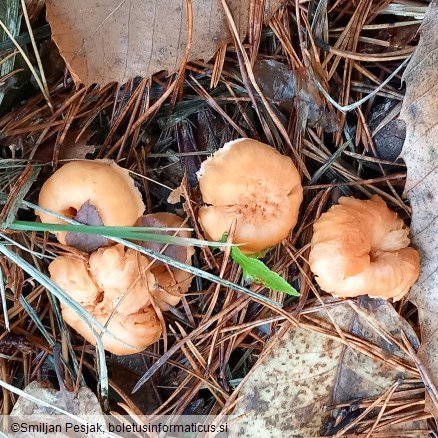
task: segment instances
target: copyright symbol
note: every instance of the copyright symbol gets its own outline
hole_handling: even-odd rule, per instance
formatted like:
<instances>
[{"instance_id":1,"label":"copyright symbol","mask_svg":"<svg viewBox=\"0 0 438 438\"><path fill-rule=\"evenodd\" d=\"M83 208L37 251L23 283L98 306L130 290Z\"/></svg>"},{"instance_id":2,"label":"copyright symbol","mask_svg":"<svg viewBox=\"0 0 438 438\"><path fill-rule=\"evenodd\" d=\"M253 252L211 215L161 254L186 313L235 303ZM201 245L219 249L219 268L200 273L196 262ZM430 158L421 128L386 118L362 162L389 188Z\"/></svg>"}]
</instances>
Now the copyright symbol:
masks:
<instances>
[{"instance_id":1,"label":"copyright symbol","mask_svg":"<svg viewBox=\"0 0 438 438\"><path fill-rule=\"evenodd\" d=\"M18 432L20 429L20 425L17 423L12 423L11 426L11 431L14 432Z\"/></svg>"}]
</instances>

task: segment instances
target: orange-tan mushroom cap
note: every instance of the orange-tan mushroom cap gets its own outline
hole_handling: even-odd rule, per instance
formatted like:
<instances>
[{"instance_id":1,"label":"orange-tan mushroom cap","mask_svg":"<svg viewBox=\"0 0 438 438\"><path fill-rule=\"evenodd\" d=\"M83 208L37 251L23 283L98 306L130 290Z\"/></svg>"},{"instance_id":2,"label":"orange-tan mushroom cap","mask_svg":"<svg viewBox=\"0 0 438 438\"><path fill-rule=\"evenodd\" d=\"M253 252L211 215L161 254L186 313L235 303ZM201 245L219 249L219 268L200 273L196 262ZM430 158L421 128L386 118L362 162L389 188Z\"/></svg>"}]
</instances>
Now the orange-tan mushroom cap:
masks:
<instances>
[{"instance_id":1,"label":"orange-tan mushroom cap","mask_svg":"<svg viewBox=\"0 0 438 438\"><path fill-rule=\"evenodd\" d=\"M125 314L130 314L138 312L142 308L151 304L151 294L153 294L155 282L155 278L151 272L147 270L151 260L131 249L127 249L121 243L114 246L101 248L90 255L89 262L89 274L104 293L102 300L107 307L116 308L118 312Z\"/></svg>"},{"instance_id":2,"label":"orange-tan mushroom cap","mask_svg":"<svg viewBox=\"0 0 438 438\"><path fill-rule=\"evenodd\" d=\"M102 337L104 348L109 351L116 354L130 354L143 350L159 339L161 332L161 324L152 305L151 296L155 297L155 276L146 270L150 263L148 258L119 244L112 247L101 248L90 256L88 261L71 256L60 256L49 265L49 270L52 281L71 297L77 301L93 316L105 326L108 322L107 329L123 342L121 342L108 335ZM90 343L95 344L95 337L91 331L68 306L62 305L64 320ZM156 297L155 301L158 305L161 297Z\"/></svg>"},{"instance_id":3,"label":"orange-tan mushroom cap","mask_svg":"<svg viewBox=\"0 0 438 438\"><path fill-rule=\"evenodd\" d=\"M39 196L39 206L67 217L73 218L78 210L87 202L95 207L102 221L104 226L133 226L138 217L142 215L145 207L140 192L135 186L134 181L126 170L109 160L82 160L67 163L58 170L44 183ZM47 213L36 211L43 223L64 224L65 222ZM65 232L57 232L56 235L59 242L65 244Z\"/></svg>"},{"instance_id":4,"label":"orange-tan mushroom cap","mask_svg":"<svg viewBox=\"0 0 438 438\"><path fill-rule=\"evenodd\" d=\"M370 199L362 201L351 197L341 197L338 204L333 206L315 222L309 258L310 267L315 276L317 282L323 290L339 297L352 297L366 294L372 297L392 298L398 300L407 293L419 276L420 260L418 252L409 246L409 229L399 217L387 207L386 203L378 196L374 196Z\"/></svg>"},{"instance_id":5,"label":"orange-tan mushroom cap","mask_svg":"<svg viewBox=\"0 0 438 438\"><path fill-rule=\"evenodd\" d=\"M49 266L49 271L51 276L54 281L61 289L65 291L76 301L82 305L87 305L98 300L101 291L97 285L92 279L89 274L87 262L83 259L78 258L71 256L60 256L53 260Z\"/></svg>"},{"instance_id":6,"label":"orange-tan mushroom cap","mask_svg":"<svg viewBox=\"0 0 438 438\"><path fill-rule=\"evenodd\" d=\"M300 175L290 158L281 154L272 147L254 140L244 138L226 144L210 158L204 161L198 174L199 184L203 200L207 205L199 209L199 221L210 240L220 241L224 233L228 232L233 221L237 221L233 242L243 244L240 249L246 253L255 253L281 242L296 225L303 196L303 192Z\"/></svg>"},{"instance_id":7,"label":"orange-tan mushroom cap","mask_svg":"<svg viewBox=\"0 0 438 438\"><path fill-rule=\"evenodd\" d=\"M116 311L111 315L107 313L94 312L90 312L108 331L116 337L105 334L101 337L105 350L118 355L126 355L138 353L159 340L162 332L161 324L154 309L149 305L140 312L133 314L125 315ZM63 307L61 312L66 323L93 345L96 345L96 337L87 325L68 307ZM95 329L99 333L99 330Z\"/></svg>"}]
</instances>

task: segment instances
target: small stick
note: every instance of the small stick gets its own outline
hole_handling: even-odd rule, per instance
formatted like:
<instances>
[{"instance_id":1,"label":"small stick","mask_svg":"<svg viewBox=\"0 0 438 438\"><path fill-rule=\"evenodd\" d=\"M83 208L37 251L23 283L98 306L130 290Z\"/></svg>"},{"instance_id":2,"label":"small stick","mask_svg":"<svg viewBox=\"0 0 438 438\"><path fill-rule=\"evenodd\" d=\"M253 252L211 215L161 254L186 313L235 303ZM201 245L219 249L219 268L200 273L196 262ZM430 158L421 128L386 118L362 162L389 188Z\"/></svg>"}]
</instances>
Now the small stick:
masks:
<instances>
[{"instance_id":1,"label":"small stick","mask_svg":"<svg viewBox=\"0 0 438 438\"><path fill-rule=\"evenodd\" d=\"M61 345L60 343L56 343L53 347L53 355L55 372L59 383L60 391L62 395L66 400L67 398L69 393L65 385L64 380L64 373L62 368L61 349Z\"/></svg>"}]
</instances>

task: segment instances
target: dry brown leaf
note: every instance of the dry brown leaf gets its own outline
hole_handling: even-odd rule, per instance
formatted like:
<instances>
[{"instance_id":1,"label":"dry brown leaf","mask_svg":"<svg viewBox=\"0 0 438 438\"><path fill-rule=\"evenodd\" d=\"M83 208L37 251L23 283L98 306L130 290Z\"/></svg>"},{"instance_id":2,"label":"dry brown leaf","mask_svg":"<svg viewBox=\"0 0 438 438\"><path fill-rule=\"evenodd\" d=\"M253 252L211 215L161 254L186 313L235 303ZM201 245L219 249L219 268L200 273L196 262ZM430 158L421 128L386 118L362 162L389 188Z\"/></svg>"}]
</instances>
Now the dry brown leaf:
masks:
<instances>
[{"instance_id":1,"label":"dry brown leaf","mask_svg":"<svg viewBox=\"0 0 438 438\"><path fill-rule=\"evenodd\" d=\"M423 363L431 371L433 383L438 387L438 218L438 51L438 3L434 0L430 4L420 31L421 39L404 74L404 78L407 88L400 117L405 121L407 130L402 156L407 166L406 193L412 207L412 219L411 230L413 243L420 251L422 263L420 277L412 289L411 298L418 308L421 323L422 339L419 355ZM428 408L438 420L438 412L429 405Z\"/></svg>"},{"instance_id":2,"label":"dry brown leaf","mask_svg":"<svg viewBox=\"0 0 438 438\"><path fill-rule=\"evenodd\" d=\"M304 68L299 68L292 71L290 67L283 63L272 59L267 60L257 60L254 66L254 73L257 79L257 82L263 94L272 104L276 105L283 111L290 113L294 107L303 119L307 121L310 126L321 126L327 132L335 132L338 128L339 124L334 111L325 108L325 104L322 95L317 88L313 78L309 74L308 69ZM321 82L325 82L322 77Z\"/></svg>"},{"instance_id":3,"label":"dry brown leaf","mask_svg":"<svg viewBox=\"0 0 438 438\"><path fill-rule=\"evenodd\" d=\"M72 232L68 232L66 235L65 240L67 244L85 252L91 253L95 251L100 247L109 245L109 239L97 234L88 234ZM73 219L83 224L94 226L104 226L103 222L96 207L87 201L81 207L77 212Z\"/></svg>"},{"instance_id":4,"label":"dry brown leaf","mask_svg":"<svg viewBox=\"0 0 438 438\"><path fill-rule=\"evenodd\" d=\"M171 191L166 201L170 204L177 204L181 202L181 198L185 198L184 197L185 192L183 183L182 182L179 186Z\"/></svg>"},{"instance_id":5,"label":"dry brown leaf","mask_svg":"<svg viewBox=\"0 0 438 438\"><path fill-rule=\"evenodd\" d=\"M138 76L147 77L164 69L170 73L176 72L185 53L187 37L187 15L184 1L164 0L108 0L104 2L94 0L47 0L47 17L52 29L52 37L56 43L76 83L81 82L88 86L94 83L125 82L129 79ZM220 46L232 41L220 0L192 0L193 18L193 28L191 48L189 60L209 60ZM251 0L229 0L228 3L242 39L246 36ZM284 0L265 0L266 20L281 6Z\"/></svg>"},{"instance_id":6,"label":"dry brown leaf","mask_svg":"<svg viewBox=\"0 0 438 438\"><path fill-rule=\"evenodd\" d=\"M58 158L58 160L72 160L85 159L88 154L93 154L96 149L96 145L88 144L95 131L90 128L88 128L84 131L80 128L69 130L60 147ZM53 160L54 147L56 139L55 138L51 138L42 144L37 150L33 158L40 161L47 162Z\"/></svg>"},{"instance_id":7,"label":"dry brown leaf","mask_svg":"<svg viewBox=\"0 0 438 438\"><path fill-rule=\"evenodd\" d=\"M266 60L257 60L254 66L254 71L259 87L266 98L273 104L278 105L279 108L289 113L293 107L293 100L296 94L295 85L295 75L291 68L287 65L274 59L270 59Z\"/></svg>"},{"instance_id":8,"label":"dry brown leaf","mask_svg":"<svg viewBox=\"0 0 438 438\"><path fill-rule=\"evenodd\" d=\"M230 437L273 438L281 438L286 436L303 437L324 436L323 429L328 419L327 406L344 402L350 405L359 400L381 395L401 376L409 376L409 371L397 368L382 360L373 359L366 355L345 347L336 337L336 333L333 329L333 338L302 328L292 328L251 375L242 388L239 395L241 399L232 415L244 415L243 419L232 426ZM413 366L410 358L393 343L388 342L346 303L330 309L331 315L341 329L379 347L387 359L399 358L401 362L409 366ZM419 345L415 335L409 324L401 318L387 301L361 297L361 309L377 324L382 327L400 342L400 330L404 329L413 345ZM324 323L329 321L326 313L320 312L311 317ZM415 424L416 428L428 430L424 424Z\"/></svg>"},{"instance_id":9,"label":"dry brown leaf","mask_svg":"<svg viewBox=\"0 0 438 438\"><path fill-rule=\"evenodd\" d=\"M101 424L102 429L106 427L106 422L98 400L95 394L88 387L80 387L77 393L64 392L49 388L38 382L34 381L24 388L24 392L29 397L40 400L44 403L63 410L92 424ZM20 396L15 404L10 416L12 422L29 425L39 425L43 423L47 426L47 430L54 425L59 424L60 420L55 419L62 413L50 407L35 402L31 399L24 396ZM43 438L49 435L42 429L35 429L33 433L11 429L13 433L9 433L7 437L14 438L27 438L31 436L34 438ZM73 435L58 432L48 434L54 438L66 438ZM95 438L102 438L107 435L103 433L98 432L86 434L87 436ZM62 416L63 421L67 421L75 423L70 417Z\"/></svg>"}]
</instances>

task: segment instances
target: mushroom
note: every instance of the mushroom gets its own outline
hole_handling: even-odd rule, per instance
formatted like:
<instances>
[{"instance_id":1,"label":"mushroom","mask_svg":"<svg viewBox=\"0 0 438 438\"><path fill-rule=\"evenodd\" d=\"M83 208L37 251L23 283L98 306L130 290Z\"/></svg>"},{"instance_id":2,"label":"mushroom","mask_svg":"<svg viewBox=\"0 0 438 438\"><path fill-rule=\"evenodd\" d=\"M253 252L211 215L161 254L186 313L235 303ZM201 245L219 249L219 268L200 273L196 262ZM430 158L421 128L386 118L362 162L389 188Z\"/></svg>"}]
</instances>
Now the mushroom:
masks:
<instances>
[{"instance_id":1,"label":"mushroom","mask_svg":"<svg viewBox=\"0 0 438 438\"><path fill-rule=\"evenodd\" d=\"M337 297L352 297L367 294L371 297L399 300L406 294L419 276L420 260L417 250L408 246L410 242L409 229L395 212L391 211L379 196L374 196L368 200L359 200L352 197L340 197L338 205L334 205L315 222L309 257L310 268L315 275L317 282L323 290Z\"/></svg>"},{"instance_id":2,"label":"mushroom","mask_svg":"<svg viewBox=\"0 0 438 438\"><path fill-rule=\"evenodd\" d=\"M156 297L154 288L156 281L154 275L146 270L151 263L148 258L130 249L126 249L121 243L111 247L101 248L86 258L79 259L73 256L61 256L55 259L49 266L49 270L52 280L70 296L79 303L123 343L105 334L102 338L104 349L116 354L131 354L141 351L158 340L162 332L161 324L153 307L151 296ZM91 331L68 306L62 305L62 313L65 321L89 342L95 345L95 337ZM157 304L161 300L161 296L156 298Z\"/></svg>"},{"instance_id":3,"label":"mushroom","mask_svg":"<svg viewBox=\"0 0 438 438\"><path fill-rule=\"evenodd\" d=\"M290 158L281 154L270 146L251 139L243 138L226 144L210 158L204 161L197 175L203 200L207 205L199 209L199 221L208 238L215 241L220 241L224 233L228 231L233 221L237 220L233 242L243 244L240 248L244 253L257 253L282 241L296 225L303 194L300 176L295 166Z\"/></svg>"},{"instance_id":4,"label":"mushroom","mask_svg":"<svg viewBox=\"0 0 438 438\"><path fill-rule=\"evenodd\" d=\"M161 324L154 309L149 305L140 312L133 314L125 315L118 312L111 313L96 313L90 312L101 324L107 328L109 332L117 337L120 341L112 337L105 334L101 338L105 350L117 355L125 355L134 354L142 351L160 339L162 331ZM64 319L72 328L89 342L94 345L96 344L95 336L84 322L69 307L63 307L62 311L62 315Z\"/></svg>"},{"instance_id":5,"label":"mushroom","mask_svg":"<svg viewBox=\"0 0 438 438\"><path fill-rule=\"evenodd\" d=\"M71 256L60 256L53 260L49 266L49 271L52 278L59 288L65 291L76 301L83 306L93 302L96 302L99 298L101 291L95 282L91 278L89 274L87 263L84 259Z\"/></svg>"},{"instance_id":6,"label":"mushroom","mask_svg":"<svg viewBox=\"0 0 438 438\"><path fill-rule=\"evenodd\" d=\"M83 160L70 162L61 167L43 184L39 197L39 206L72 219L84 204L88 203L95 208L104 226L133 226L138 217L142 215L145 208L140 192L135 186L134 181L126 170L109 160ZM36 212L43 223L58 224L65 224L64 221L42 211ZM56 232L57 239L61 243L66 244L66 232Z\"/></svg>"},{"instance_id":7,"label":"mushroom","mask_svg":"<svg viewBox=\"0 0 438 438\"><path fill-rule=\"evenodd\" d=\"M155 282L155 278L152 273L147 270L150 264L150 260L146 256L142 255L131 249L127 249L121 243L114 246L101 248L90 255L88 265L89 276L95 281L99 288L103 293L101 300L101 306L104 305L109 308L115 308L119 312L125 314L136 313L142 308L151 304L151 297Z\"/></svg>"},{"instance_id":8,"label":"mushroom","mask_svg":"<svg viewBox=\"0 0 438 438\"><path fill-rule=\"evenodd\" d=\"M167 307L164 303L175 306L181 301L181 295L187 292L192 281L192 275L186 271L169 266L155 259L150 267L151 273L155 276L156 282L154 292L154 296L159 300L158 303L165 311ZM166 245L164 244L144 241L146 242L137 242L144 247L156 252L161 252L168 257L186 264L191 265L194 252L193 246ZM184 220L175 214L167 213L157 213L141 216L135 225L145 227L170 228L180 228L184 227ZM191 232L186 230L182 230L177 232L171 231L164 231L159 234L174 235L180 237L187 238L191 237Z\"/></svg>"}]
</instances>

